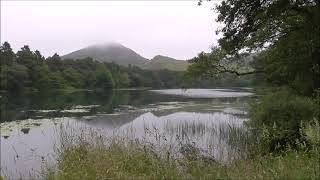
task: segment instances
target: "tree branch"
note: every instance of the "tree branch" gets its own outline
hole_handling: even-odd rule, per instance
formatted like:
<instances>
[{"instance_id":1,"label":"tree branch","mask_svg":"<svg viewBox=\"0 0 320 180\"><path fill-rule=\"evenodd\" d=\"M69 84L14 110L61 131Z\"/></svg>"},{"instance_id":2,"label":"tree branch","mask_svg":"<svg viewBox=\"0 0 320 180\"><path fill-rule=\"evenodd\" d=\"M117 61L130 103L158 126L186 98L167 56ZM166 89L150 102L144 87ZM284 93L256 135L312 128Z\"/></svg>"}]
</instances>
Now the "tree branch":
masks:
<instances>
[{"instance_id":1,"label":"tree branch","mask_svg":"<svg viewBox=\"0 0 320 180\"><path fill-rule=\"evenodd\" d=\"M224 66L220 64L214 64L216 65L211 65L210 69L211 68L214 68L218 70L219 71L215 73L217 74L226 73L236 74L234 75L241 76L253 74L264 73L264 71L260 70L256 70L244 72L240 72L236 70L229 69Z\"/></svg>"}]
</instances>

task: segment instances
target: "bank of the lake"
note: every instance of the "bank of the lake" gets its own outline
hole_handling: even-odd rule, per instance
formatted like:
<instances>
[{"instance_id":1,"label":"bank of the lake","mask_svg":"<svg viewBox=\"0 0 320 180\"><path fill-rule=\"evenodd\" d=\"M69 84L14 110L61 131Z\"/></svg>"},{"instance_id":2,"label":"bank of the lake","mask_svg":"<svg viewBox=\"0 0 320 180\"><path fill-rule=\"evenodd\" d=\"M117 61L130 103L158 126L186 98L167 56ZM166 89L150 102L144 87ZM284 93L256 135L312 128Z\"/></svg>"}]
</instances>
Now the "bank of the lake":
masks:
<instances>
[{"instance_id":1,"label":"bank of the lake","mask_svg":"<svg viewBox=\"0 0 320 180\"><path fill-rule=\"evenodd\" d=\"M78 179L319 179L320 176L319 171L319 147L305 152L290 150L277 155L269 154L264 155L254 154L226 163L217 162L211 159L200 156L197 152L190 149L189 153L180 158L176 158L169 153L162 156L157 154L152 146L147 144L141 144L134 142L130 142L114 141L111 146L105 146L98 143L96 144L85 142L65 148L59 156L58 164L56 169L49 168L44 172L45 179L57 179L61 180Z\"/></svg>"}]
</instances>

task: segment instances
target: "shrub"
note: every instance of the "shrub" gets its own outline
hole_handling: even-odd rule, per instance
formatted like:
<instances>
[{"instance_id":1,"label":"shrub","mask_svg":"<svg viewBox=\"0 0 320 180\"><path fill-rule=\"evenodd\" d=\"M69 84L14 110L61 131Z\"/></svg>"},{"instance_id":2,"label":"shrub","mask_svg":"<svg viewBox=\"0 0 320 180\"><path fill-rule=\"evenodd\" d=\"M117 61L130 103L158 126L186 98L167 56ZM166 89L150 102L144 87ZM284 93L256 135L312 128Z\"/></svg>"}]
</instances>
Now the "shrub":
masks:
<instances>
[{"instance_id":1,"label":"shrub","mask_svg":"<svg viewBox=\"0 0 320 180\"><path fill-rule=\"evenodd\" d=\"M317 118L317 111L318 105L310 98L298 96L293 94L288 91L283 89L279 91L267 94L261 97L258 102L254 103L251 107L250 113L251 117L249 124L256 132L259 142L263 150L267 150L272 152L285 149L289 146L292 148L298 148L298 144L305 143L305 137L301 131L301 128L310 122L315 118Z\"/></svg>"}]
</instances>

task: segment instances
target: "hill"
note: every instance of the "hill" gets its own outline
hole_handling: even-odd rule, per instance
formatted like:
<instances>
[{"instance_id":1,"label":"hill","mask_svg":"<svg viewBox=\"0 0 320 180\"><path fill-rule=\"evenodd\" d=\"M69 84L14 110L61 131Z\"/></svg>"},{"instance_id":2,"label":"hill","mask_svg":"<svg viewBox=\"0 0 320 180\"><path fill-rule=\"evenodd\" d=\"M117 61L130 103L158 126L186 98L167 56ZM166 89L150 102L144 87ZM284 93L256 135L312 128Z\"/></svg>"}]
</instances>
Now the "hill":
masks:
<instances>
[{"instance_id":1,"label":"hill","mask_svg":"<svg viewBox=\"0 0 320 180\"><path fill-rule=\"evenodd\" d=\"M120 65L128 66L129 64L140 67L140 68L150 70L154 70L167 69L173 71L182 71L186 70L188 65L187 61L177 60L173 58L168 57L159 55L155 56L153 59L149 60L143 57L134 51L120 44L116 43L108 43L106 44L89 46L85 48L76 51L63 56L62 55L62 59L81 59L85 58L90 57L100 62L113 62Z\"/></svg>"},{"instance_id":2,"label":"hill","mask_svg":"<svg viewBox=\"0 0 320 180\"><path fill-rule=\"evenodd\" d=\"M96 45L90 46L76 51L66 55L62 56L63 59L81 59L89 57L93 58L95 60L102 62L113 62L120 65L124 65L126 66L130 64L139 66L140 65L147 63L149 60L141 56L132 50L120 44L116 43L107 43L109 44Z\"/></svg>"},{"instance_id":3,"label":"hill","mask_svg":"<svg viewBox=\"0 0 320 180\"><path fill-rule=\"evenodd\" d=\"M186 70L188 66L188 62L187 61L179 60L165 56L157 55L148 62L142 65L141 68L145 69L156 70L162 69L166 69L174 71L184 71Z\"/></svg>"}]
</instances>

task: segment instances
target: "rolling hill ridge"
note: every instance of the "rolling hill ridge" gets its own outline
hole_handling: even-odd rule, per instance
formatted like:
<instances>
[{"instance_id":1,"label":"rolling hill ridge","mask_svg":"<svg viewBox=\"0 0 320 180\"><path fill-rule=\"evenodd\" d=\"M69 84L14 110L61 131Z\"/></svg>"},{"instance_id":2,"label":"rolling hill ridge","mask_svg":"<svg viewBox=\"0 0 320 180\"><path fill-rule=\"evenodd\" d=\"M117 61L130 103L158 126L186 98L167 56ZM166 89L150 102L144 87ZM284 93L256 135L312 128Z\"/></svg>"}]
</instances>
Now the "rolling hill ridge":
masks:
<instances>
[{"instance_id":1,"label":"rolling hill ridge","mask_svg":"<svg viewBox=\"0 0 320 180\"><path fill-rule=\"evenodd\" d=\"M173 58L168 57L166 56L158 55L153 58L147 63L143 64L141 67L145 69L153 70L166 69L176 71L184 71L186 70L188 66L188 62L183 60L177 60Z\"/></svg>"},{"instance_id":2,"label":"rolling hill ridge","mask_svg":"<svg viewBox=\"0 0 320 180\"><path fill-rule=\"evenodd\" d=\"M89 46L73 52L62 56L62 59L81 59L85 58L90 57L100 62L113 62L117 64L125 66L132 65L137 66L143 69L154 70L158 70L165 69L173 71L183 71L187 69L188 63L187 61L179 60L165 56L158 55L150 60L140 55L131 49L124 46L118 43L108 43L104 44Z\"/></svg>"}]
</instances>

